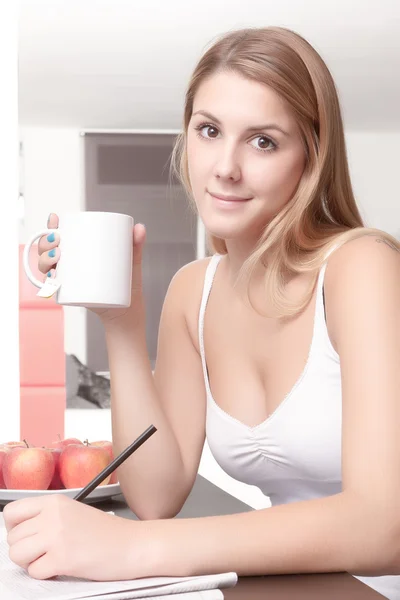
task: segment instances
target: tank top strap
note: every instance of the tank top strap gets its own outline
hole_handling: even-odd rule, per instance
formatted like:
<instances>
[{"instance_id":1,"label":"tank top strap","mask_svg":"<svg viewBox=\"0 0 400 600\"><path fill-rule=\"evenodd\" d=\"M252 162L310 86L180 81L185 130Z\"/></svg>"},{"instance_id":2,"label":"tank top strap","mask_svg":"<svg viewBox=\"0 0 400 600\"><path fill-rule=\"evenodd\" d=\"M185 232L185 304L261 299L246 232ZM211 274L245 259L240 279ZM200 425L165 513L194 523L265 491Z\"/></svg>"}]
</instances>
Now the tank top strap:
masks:
<instances>
[{"instance_id":1,"label":"tank top strap","mask_svg":"<svg viewBox=\"0 0 400 600\"><path fill-rule=\"evenodd\" d=\"M324 261L320 269L317 286L318 291L317 294L317 298L319 298L322 303L322 307L323 305L323 287L328 258L334 251L338 246L340 244L335 244L326 252L325 256Z\"/></svg>"},{"instance_id":2,"label":"tank top strap","mask_svg":"<svg viewBox=\"0 0 400 600\"><path fill-rule=\"evenodd\" d=\"M330 341L326 319L324 292L324 281L328 258L337 247L340 244L335 244L329 249L325 255L324 261L320 269L317 281L316 301L315 312L314 334L315 338L315 343L320 349L320 344L328 345L330 354L331 353L337 358L337 354Z\"/></svg>"},{"instance_id":3,"label":"tank top strap","mask_svg":"<svg viewBox=\"0 0 400 600\"><path fill-rule=\"evenodd\" d=\"M219 254L214 254L208 264L205 274L203 289L200 307L198 325L199 344L204 373L207 373L204 348L204 320L205 312L217 267L223 255Z\"/></svg>"}]
</instances>

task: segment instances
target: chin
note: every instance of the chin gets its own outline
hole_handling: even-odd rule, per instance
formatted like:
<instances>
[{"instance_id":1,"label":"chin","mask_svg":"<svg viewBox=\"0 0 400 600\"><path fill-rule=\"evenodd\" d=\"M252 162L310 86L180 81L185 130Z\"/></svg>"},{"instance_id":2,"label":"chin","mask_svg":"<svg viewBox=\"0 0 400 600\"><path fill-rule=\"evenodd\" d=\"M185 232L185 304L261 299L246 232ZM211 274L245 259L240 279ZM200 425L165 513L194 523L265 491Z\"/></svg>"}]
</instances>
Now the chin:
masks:
<instances>
[{"instance_id":1,"label":"chin","mask_svg":"<svg viewBox=\"0 0 400 600\"><path fill-rule=\"evenodd\" d=\"M245 238L249 237L251 235L249 229L249 228L244 227L242 222L236 225L230 224L218 224L214 222L207 221L203 221L206 230L210 235L226 240L231 240Z\"/></svg>"},{"instance_id":2,"label":"chin","mask_svg":"<svg viewBox=\"0 0 400 600\"><path fill-rule=\"evenodd\" d=\"M254 217L251 219L247 218L251 215L237 214L230 213L225 215L216 214L212 211L199 211L199 215L207 232L216 237L224 239L237 239L245 237L253 237L255 229L260 229L260 223L256 223Z\"/></svg>"}]
</instances>

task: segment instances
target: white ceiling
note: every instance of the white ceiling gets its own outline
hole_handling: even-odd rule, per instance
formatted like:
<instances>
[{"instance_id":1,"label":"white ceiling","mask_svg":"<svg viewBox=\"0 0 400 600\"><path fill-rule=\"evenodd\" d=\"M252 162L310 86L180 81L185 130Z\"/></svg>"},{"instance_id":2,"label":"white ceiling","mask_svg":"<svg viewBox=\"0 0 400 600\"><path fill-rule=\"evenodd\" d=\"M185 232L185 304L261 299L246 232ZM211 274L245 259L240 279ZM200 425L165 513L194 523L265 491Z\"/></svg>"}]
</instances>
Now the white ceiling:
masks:
<instances>
[{"instance_id":1,"label":"white ceiling","mask_svg":"<svg viewBox=\"0 0 400 600\"><path fill-rule=\"evenodd\" d=\"M321 54L333 74L339 91L345 124L348 129L400 131L400 0L245 0L75 0L20 0L19 37L19 105L21 126L65 127L112 129L138 128L163 129L180 129L185 87L197 60L215 37L226 31L238 28L277 25L293 29L305 37Z\"/></svg>"}]
</instances>

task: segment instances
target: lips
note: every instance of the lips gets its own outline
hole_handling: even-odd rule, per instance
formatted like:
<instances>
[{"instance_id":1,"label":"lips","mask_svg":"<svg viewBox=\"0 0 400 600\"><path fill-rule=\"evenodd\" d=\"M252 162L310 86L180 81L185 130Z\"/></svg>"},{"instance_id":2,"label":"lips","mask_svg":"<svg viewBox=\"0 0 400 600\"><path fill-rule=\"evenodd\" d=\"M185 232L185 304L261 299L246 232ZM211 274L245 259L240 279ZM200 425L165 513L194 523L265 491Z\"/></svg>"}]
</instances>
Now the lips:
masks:
<instances>
[{"instance_id":1,"label":"lips","mask_svg":"<svg viewBox=\"0 0 400 600\"><path fill-rule=\"evenodd\" d=\"M251 200L251 198L247 198L230 195L221 195L209 192L208 192L210 195L219 200L225 201L228 202L245 202L249 200Z\"/></svg>"}]
</instances>

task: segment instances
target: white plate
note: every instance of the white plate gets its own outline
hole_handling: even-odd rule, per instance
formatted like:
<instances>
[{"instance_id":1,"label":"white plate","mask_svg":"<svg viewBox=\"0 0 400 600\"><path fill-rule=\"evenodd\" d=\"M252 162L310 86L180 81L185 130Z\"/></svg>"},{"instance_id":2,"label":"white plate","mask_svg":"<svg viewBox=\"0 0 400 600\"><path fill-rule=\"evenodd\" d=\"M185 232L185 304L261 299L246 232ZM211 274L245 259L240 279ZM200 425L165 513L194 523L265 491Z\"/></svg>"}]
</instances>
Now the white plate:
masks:
<instances>
[{"instance_id":1,"label":"white plate","mask_svg":"<svg viewBox=\"0 0 400 600\"><path fill-rule=\"evenodd\" d=\"M71 489L49 490L27 490L5 489L0 489L0 505L3 505L9 502L23 498L54 494L61 494L72 498L83 488L69 488ZM103 486L99 486L88 495L83 502L94 503L106 500L121 493L120 485L117 483L115 484L110 484Z\"/></svg>"}]
</instances>

